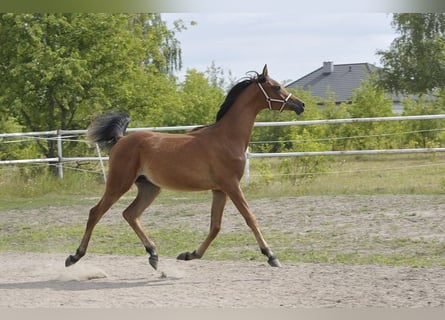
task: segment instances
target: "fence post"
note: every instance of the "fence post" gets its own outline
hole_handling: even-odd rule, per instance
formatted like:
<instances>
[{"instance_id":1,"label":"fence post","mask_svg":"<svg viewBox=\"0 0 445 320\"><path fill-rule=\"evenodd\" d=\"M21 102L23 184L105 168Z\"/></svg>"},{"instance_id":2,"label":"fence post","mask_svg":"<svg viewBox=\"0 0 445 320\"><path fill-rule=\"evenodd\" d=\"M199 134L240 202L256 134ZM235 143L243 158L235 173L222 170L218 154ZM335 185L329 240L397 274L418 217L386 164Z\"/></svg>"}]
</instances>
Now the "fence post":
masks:
<instances>
[{"instance_id":1,"label":"fence post","mask_svg":"<svg viewBox=\"0 0 445 320\"><path fill-rule=\"evenodd\" d=\"M57 131L57 147L58 161L57 165L58 171L58 177L62 180L64 175L63 170L63 165L62 146L62 132L59 128Z\"/></svg>"},{"instance_id":2,"label":"fence post","mask_svg":"<svg viewBox=\"0 0 445 320\"><path fill-rule=\"evenodd\" d=\"M249 186L250 178L250 162L249 157L250 159L249 152L249 146L246 150L245 156L246 158L244 172L244 181L245 187L247 187Z\"/></svg>"},{"instance_id":3,"label":"fence post","mask_svg":"<svg viewBox=\"0 0 445 320\"><path fill-rule=\"evenodd\" d=\"M98 153L99 159L100 164L104 180L104 183L106 183L107 178L104 165L103 162L103 160L101 154L100 147L98 143L95 144L95 145L97 153Z\"/></svg>"}]
</instances>

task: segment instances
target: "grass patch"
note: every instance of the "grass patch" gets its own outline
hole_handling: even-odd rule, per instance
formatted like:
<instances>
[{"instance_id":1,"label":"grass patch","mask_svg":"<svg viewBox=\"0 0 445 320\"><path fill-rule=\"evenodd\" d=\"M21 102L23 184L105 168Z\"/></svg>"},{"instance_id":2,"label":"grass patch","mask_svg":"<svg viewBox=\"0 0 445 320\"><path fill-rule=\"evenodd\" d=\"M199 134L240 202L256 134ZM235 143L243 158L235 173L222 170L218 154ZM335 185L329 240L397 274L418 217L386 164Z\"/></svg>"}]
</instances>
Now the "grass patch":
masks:
<instances>
[{"instance_id":1,"label":"grass patch","mask_svg":"<svg viewBox=\"0 0 445 320\"><path fill-rule=\"evenodd\" d=\"M382 239L377 237L353 238L349 237L345 234L312 232L307 234L287 233L276 231L268 231L266 237L280 260L284 262L328 263L338 263L352 265L372 264L394 266L426 267L437 266L445 267L445 243L436 239L419 239L415 240L406 238L394 239ZM44 252L72 254L76 249L84 230L84 224L76 224L59 226L33 224L35 225L2 225L3 234L0 240L0 251L35 252ZM88 251L89 253L108 254L145 255L145 250L137 237L127 224L122 223L117 225L98 225L93 234ZM265 257L261 255L251 231L247 230L243 232L237 232L221 233L212 244L205 255L205 259L218 260L245 260L264 261ZM151 231L150 235L157 245L160 256L169 257L175 257L182 252L194 250L207 235L203 232L199 232L180 226L172 229L163 228Z\"/></svg>"},{"instance_id":2,"label":"grass patch","mask_svg":"<svg viewBox=\"0 0 445 320\"><path fill-rule=\"evenodd\" d=\"M391 155L344 156L338 157L325 157L327 163L322 170L308 174L302 174L297 178L293 175L282 174L279 170L281 159L277 158L268 159L264 158L250 159L251 169L249 186L245 189L251 197L276 196L319 195L360 195L383 194L442 194L445 188L445 154L397 154Z\"/></svg>"},{"instance_id":3,"label":"grass patch","mask_svg":"<svg viewBox=\"0 0 445 320\"><path fill-rule=\"evenodd\" d=\"M246 196L250 199L268 197L307 195L336 195L403 194L442 194L445 187L445 155L441 154L431 155L416 154L406 155L345 156L328 159L329 165L323 171L301 176L297 179L280 173L280 159L251 159L251 179L248 187L242 182ZM24 176L20 167L5 166L0 168L1 179L0 184L0 210L35 208L45 206L61 206L73 204L92 204L102 196L105 188L101 174L87 172L67 171L62 180L45 171ZM177 201L192 203L197 203L210 200L211 196L209 192L197 192L183 193L164 190L155 202L168 204ZM135 197L136 190L134 187L123 197L131 199Z\"/></svg>"},{"instance_id":4,"label":"grass patch","mask_svg":"<svg viewBox=\"0 0 445 320\"><path fill-rule=\"evenodd\" d=\"M342 195L397 194L442 194L445 188L445 154L413 154L409 155L381 155L359 156L326 157L328 165L324 166L322 171L308 174L303 174L297 178L280 172L280 164L283 159L276 158L268 159L251 159L250 182L248 186L242 181L245 193L249 199L254 198L305 195ZM66 170L63 180L59 179L46 171L41 170L37 173L23 175L21 166L2 166L0 170L1 177L0 186L0 210L19 208L33 208L46 205L65 205L75 203L92 203L91 199L99 199L102 195L105 188L101 172L82 172ZM178 200L191 203L210 200L209 192L203 192L181 193L164 190L156 201L162 203ZM134 198L136 190L133 188L124 196Z\"/></svg>"}]
</instances>

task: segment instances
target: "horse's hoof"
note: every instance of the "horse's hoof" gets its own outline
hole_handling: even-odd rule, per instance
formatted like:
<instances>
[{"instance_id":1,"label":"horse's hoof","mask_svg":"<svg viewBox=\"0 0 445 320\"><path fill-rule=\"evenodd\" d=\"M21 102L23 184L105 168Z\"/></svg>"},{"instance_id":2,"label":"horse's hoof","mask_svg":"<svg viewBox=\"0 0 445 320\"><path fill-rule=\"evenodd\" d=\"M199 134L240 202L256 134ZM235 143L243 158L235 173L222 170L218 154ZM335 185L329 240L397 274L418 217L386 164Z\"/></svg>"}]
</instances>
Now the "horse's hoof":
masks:
<instances>
[{"instance_id":1,"label":"horse's hoof","mask_svg":"<svg viewBox=\"0 0 445 320\"><path fill-rule=\"evenodd\" d=\"M79 260L77 259L72 255L70 255L65 261L65 267L68 267L74 264Z\"/></svg>"},{"instance_id":2,"label":"horse's hoof","mask_svg":"<svg viewBox=\"0 0 445 320\"><path fill-rule=\"evenodd\" d=\"M196 253L196 251L192 252L193 253L188 252L182 253L177 256L177 260L182 260L187 261L192 260L196 258L197 258Z\"/></svg>"},{"instance_id":3,"label":"horse's hoof","mask_svg":"<svg viewBox=\"0 0 445 320\"><path fill-rule=\"evenodd\" d=\"M153 255L149 257L149 264L156 270L157 270L158 264L158 257L157 255Z\"/></svg>"},{"instance_id":4,"label":"horse's hoof","mask_svg":"<svg viewBox=\"0 0 445 320\"><path fill-rule=\"evenodd\" d=\"M281 267L281 263L279 261L276 257L270 257L268 261L269 265L273 267Z\"/></svg>"}]
</instances>

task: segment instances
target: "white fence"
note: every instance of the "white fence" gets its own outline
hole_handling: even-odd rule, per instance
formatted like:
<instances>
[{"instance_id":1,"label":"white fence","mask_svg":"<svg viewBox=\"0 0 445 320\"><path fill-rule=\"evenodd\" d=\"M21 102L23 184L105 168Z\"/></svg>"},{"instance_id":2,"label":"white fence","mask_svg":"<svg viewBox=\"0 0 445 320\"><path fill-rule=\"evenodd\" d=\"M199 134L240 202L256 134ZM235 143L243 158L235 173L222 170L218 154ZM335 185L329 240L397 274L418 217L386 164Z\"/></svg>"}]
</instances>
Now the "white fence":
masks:
<instances>
[{"instance_id":1,"label":"white fence","mask_svg":"<svg viewBox=\"0 0 445 320\"><path fill-rule=\"evenodd\" d=\"M107 161L109 157L104 157L100 156L100 150L97 149L99 156L95 157L63 157L63 141L65 136L80 135L84 135L87 130L54 130L50 131L0 134L0 138L29 137L39 137L44 136L57 140L57 157L53 158L9 160L4 160L0 161L0 165L35 163L56 163L59 173L59 177L63 178L63 163L68 162L93 161ZM414 149L398 149L376 150L360 150L338 151L302 152L266 153L251 153L247 150L247 159L245 173L245 178L247 184L250 176L249 165L249 159L253 158L278 157L326 156L353 155L386 154L423 153L445 152L445 148L416 148ZM364 118L340 119L316 120L278 122L256 122L254 127L277 126L295 126L325 124L339 124L352 123L375 122L401 121L422 120L430 120L445 119L445 114L441 115L400 116L388 117ZM128 128L127 132L146 131L177 131L190 130L197 127L191 126L159 127L135 128Z\"/></svg>"}]
</instances>

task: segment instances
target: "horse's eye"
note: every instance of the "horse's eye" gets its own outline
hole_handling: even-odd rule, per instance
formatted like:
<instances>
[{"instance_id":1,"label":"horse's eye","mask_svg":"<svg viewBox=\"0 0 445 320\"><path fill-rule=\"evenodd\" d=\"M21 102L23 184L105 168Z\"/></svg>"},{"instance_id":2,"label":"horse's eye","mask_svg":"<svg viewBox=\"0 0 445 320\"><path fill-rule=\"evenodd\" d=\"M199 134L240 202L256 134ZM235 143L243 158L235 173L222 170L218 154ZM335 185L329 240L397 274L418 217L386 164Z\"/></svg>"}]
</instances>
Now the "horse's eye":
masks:
<instances>
[{"instance_id":1,"label":"horse's eye","mask_svg":"<svg viewBox=\"0 0 445 320\"><path fill-rule=\"evenodd\" d=\"M282 90L281 89L281 86L277 86L279 85L275 86L272 86L273 90L278 91Z\"/></svg>"}]
</instances>

